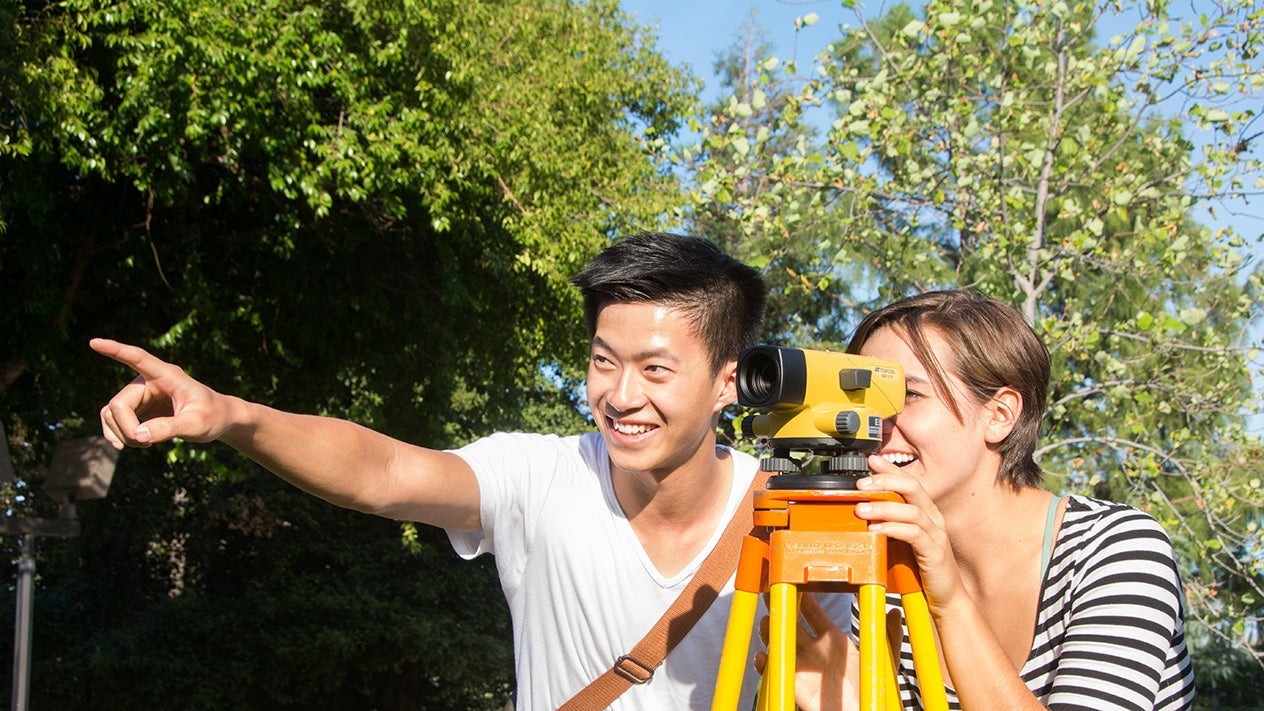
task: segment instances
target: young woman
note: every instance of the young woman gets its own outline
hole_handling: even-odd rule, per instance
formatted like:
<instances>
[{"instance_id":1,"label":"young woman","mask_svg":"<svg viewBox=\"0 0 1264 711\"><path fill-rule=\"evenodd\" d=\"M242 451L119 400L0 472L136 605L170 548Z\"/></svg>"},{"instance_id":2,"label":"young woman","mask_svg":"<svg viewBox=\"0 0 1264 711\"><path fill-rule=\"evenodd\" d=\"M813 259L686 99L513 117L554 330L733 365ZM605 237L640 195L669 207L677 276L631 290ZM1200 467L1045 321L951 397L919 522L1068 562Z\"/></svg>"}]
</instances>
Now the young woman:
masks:
<instances>
[{"instance_id":1,"label":"young woman","mask_svg":"<svg viewBox=\"0 0 1264 711\"><path fill-rule=\"evenodd\" d=\"M958 290L917 295L873 312L860 325L847 351L899 362L905 369L908 393L904 410L888 422L880 454L869 457L872 475L859 482L863 489L897 491L906 501L861 503L856 511L874 530L909 543L915 552L936 633L950 706L962 709L1186 709L1192 704L1193 676L1184 640L1182 591L1170 541L1154 519L1131 507L1080 496L1057 497L1041 488L1042 472L1032 459L1048 390L1049 356L1040 339L1015 311L994 300ZM810 629L801 631L795 696L804 709L855 708L859 661L854 633L843 634L807 595L802 608ZM922 708L906 629L898 674L904 709ZM898 597L889 598L889 609L898 608Z\"/></svg>"}]
</instances>

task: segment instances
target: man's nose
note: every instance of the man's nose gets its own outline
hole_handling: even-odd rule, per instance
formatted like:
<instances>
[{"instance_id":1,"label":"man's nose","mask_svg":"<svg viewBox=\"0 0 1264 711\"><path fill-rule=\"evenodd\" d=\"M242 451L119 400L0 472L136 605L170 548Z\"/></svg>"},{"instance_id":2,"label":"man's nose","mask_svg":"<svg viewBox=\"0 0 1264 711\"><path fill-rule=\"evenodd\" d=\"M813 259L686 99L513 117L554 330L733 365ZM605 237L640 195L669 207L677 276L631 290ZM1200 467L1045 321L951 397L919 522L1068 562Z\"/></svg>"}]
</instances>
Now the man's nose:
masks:
<instances>
[{"instance_id":1,"label":"man's nose","mask_svg":"<svg viewBox=\"0 0 1264 711\"><path fill-rule=\"evenodd\" d=\"M610 394L609 403L620 411L628 411L636 408L644 403L644 392L641 380L636 372L626 368L620 375Z\"/></svg>"}]
</instances>

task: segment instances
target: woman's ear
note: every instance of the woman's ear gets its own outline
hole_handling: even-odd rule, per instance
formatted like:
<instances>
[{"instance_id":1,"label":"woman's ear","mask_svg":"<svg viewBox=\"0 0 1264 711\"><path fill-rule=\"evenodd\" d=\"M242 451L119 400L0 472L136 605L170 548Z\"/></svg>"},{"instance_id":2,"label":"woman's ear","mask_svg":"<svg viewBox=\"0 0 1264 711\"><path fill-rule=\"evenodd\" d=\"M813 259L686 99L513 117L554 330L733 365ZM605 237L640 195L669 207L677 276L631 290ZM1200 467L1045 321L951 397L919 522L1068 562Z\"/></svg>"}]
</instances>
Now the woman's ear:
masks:
<instances>
[{"instance_id":1,"label":"woman's ear","mask_svg":"<svg viewBox=\"0 0 1264 711\"><path fill-rule=\"evenodd\" d=\"M993 396L987 406L988 418L988 424L986 436L989 443L996 444L1004 441L1017 424L1022 411L1023 404L1021 394L1012 387L1002 387Z\"/></svg>"}]
</instances>

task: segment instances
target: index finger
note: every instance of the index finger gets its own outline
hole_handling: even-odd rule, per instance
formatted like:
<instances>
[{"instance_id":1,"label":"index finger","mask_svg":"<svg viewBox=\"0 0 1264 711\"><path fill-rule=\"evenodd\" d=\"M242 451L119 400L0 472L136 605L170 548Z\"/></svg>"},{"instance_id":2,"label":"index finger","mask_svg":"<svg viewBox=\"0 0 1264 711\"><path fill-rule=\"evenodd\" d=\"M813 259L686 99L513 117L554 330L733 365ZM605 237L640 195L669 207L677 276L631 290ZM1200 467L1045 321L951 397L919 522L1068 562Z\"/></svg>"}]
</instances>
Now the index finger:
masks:
<instances>
[{"instance_id":1,"label":"index finger","mask_svg":"<svg viewBox=\"0 0 1264 711\"><path fill-rule=\"evenodd\" d=\"M168 364L142 348L103 338L95 338L90 340L89 345L95 351L131 368L145 378L152 378L160 376Z\"/></svg>"},{"instance_id":2,"label":"index finger","mask_svg":"<svg viewBox=\"0 0 1264 711\"><path fill-rule=\"evenodd\" d=\"M895 465L876 455L870 455L867 460L871 473L857 482L858 488L868 491L890 491L901 495L905 500L910 502L925 493L922 483L915 478L905 473Z\"/></svg>"}]
</instances>

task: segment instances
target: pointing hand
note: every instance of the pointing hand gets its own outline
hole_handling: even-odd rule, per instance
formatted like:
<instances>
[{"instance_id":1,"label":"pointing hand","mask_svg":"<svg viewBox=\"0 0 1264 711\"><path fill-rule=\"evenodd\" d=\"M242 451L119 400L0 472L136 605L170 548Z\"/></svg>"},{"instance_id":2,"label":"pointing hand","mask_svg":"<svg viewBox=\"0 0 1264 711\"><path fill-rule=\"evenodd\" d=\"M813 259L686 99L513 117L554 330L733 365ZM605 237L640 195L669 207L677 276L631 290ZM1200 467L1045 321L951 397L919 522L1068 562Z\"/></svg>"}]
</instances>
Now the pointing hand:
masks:
<instances>
[{"instance_id":1,"label":"pointing hand","mask_svg":"<svg viewBox=\"0 0 1264 711\"><path fill-rule=\"evenodd\" d=\"M178 366L161 360L141 348L106 339L93 339L89 344L94 350L129 367L139 375L118 392L101 411L103 435L119 450L125 446L142 447L176 438L202 442L217 439L226 427L226 409L225 398L189 376Z\"/></svg>"}]
</instances>

